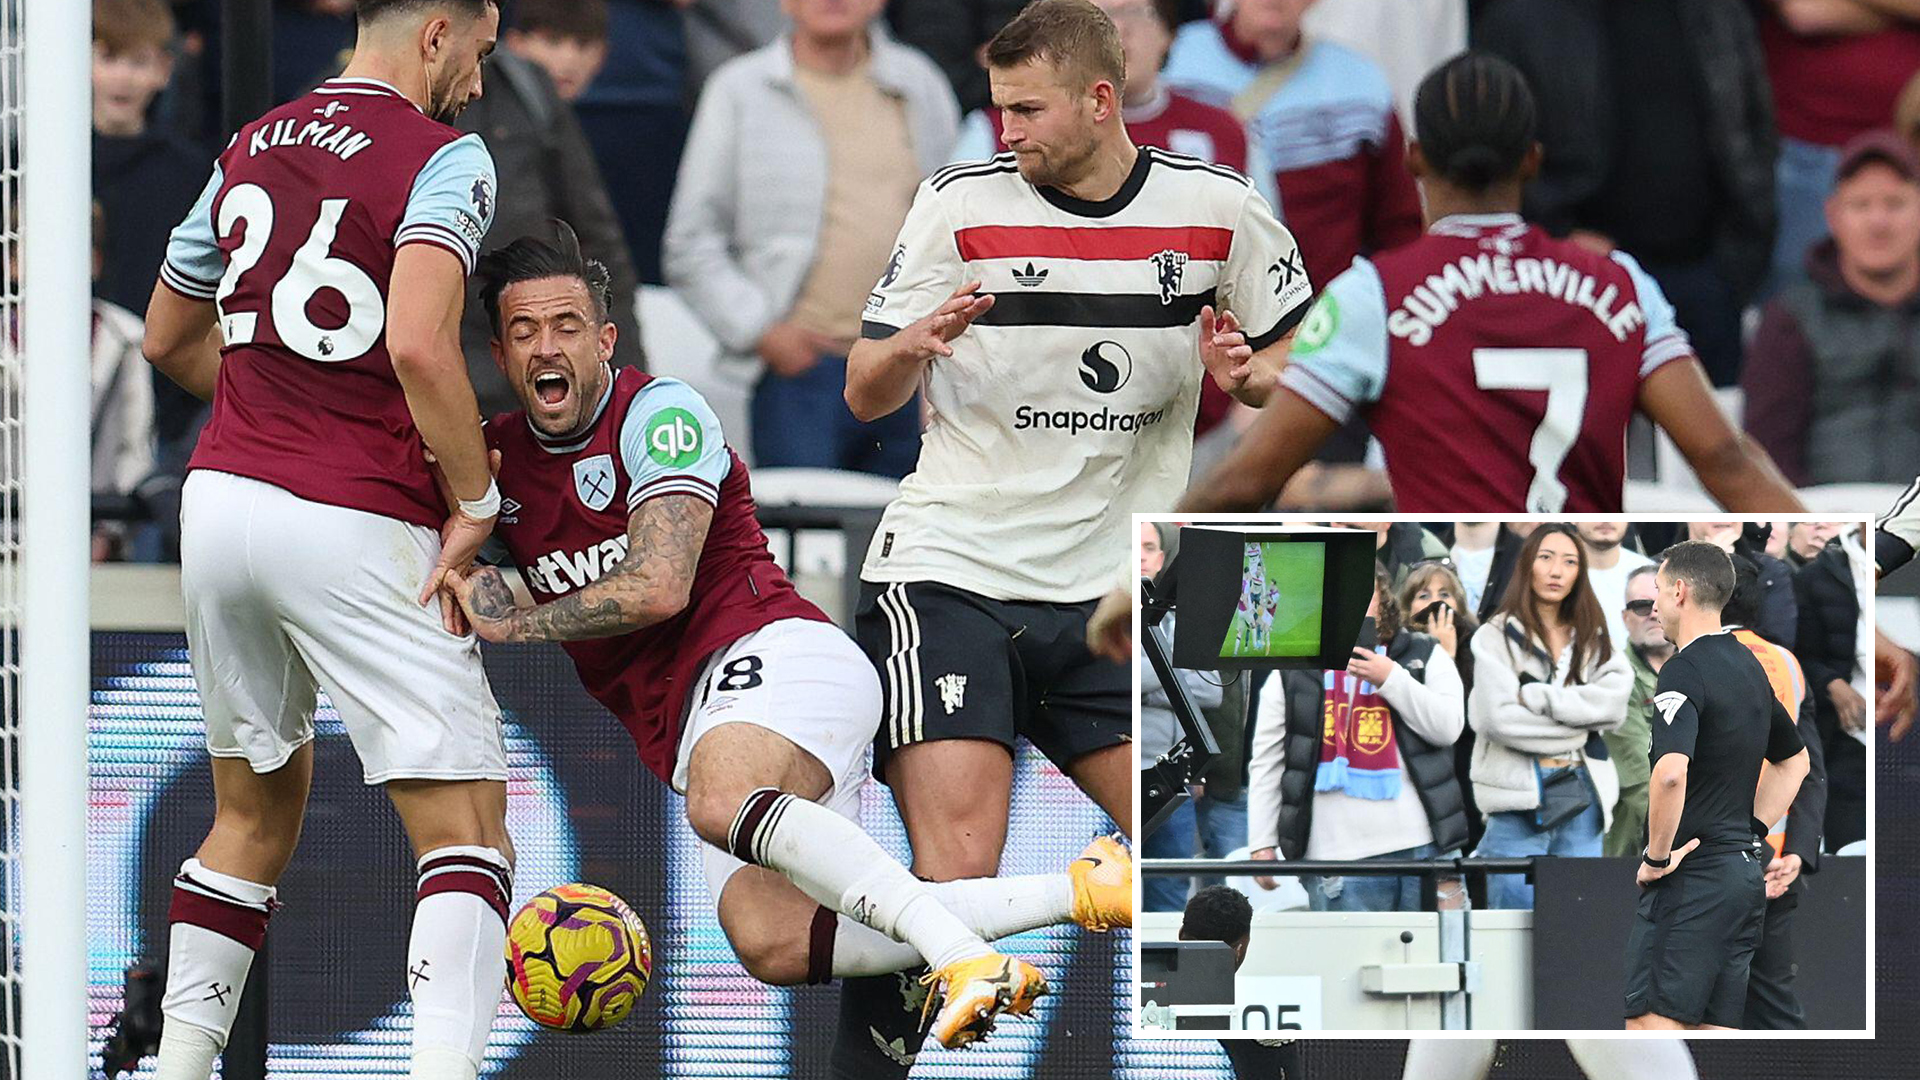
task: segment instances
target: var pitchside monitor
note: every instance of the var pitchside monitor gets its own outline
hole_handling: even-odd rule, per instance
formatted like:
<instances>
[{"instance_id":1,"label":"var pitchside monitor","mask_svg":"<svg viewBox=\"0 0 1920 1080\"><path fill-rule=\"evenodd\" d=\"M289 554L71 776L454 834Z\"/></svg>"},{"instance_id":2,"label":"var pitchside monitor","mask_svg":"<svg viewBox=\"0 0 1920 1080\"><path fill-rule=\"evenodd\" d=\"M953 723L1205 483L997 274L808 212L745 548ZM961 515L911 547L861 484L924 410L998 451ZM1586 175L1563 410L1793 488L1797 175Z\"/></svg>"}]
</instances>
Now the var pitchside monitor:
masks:
<instances>
[{"instance_id":1,"label":"var pitchside monitor","mask_svg":"<svg viewBox=\"0 0 1920 1080\"><path fill-rule=\"evenodd\" d=\"M1189 525L1181 529L1177 576L1176 622L1173 661L1177 667L1207 669L1340 667L1347 663L1372 593L1375 538L1371 532L1330 529L1296 529L1280 532Z\"/></svg>"}]
</instances>

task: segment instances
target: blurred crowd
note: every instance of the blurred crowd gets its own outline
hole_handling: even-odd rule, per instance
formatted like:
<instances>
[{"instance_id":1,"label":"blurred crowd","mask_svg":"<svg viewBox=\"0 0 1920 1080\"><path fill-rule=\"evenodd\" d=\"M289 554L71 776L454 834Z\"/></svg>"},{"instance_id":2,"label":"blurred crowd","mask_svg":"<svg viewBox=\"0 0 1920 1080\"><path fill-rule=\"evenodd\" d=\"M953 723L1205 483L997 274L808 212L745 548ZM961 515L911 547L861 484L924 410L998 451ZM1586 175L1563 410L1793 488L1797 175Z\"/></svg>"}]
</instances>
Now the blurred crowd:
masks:
<instances>
[{"instance_id":1,"label":"blurred crowd","mask_svg":"<svg viewBox=\"0 0 1920 1080\"><path fill-rule=\"evenodd\" d=\"M1404 161L1411 93L1424 71L1471 43L1515 61L1541 103L1546 169L1528 192L1527 215L1598 249L1625 248L1657 279L1717 383L1744 389L1745 423L1796 483L1907 482L1920 458L1920 2L1897 0L1096 0L1116 21L1128 55L1124 118L1136 139L1247 170L1297 236L1312 280L1326 283L1355 256L1403 244L1422 230L1420 202ZM619 364L646 364L633 299L637 285L669 286L721 349L714 375L750 395L747 439L756 464L828 467L902 476L917 455L917 408L862 425L841 400L845 354L920 178L941 164L1002 149L980 49L1021 0L504 0L501 38L480 98L458 123L485 136L500 172L492 248L559 216L613 273ZM96 204L95 491L125 516L167 524L204 407L139 362L139 324L171 227L186 214L229 133L221 125L219 0L93 0L93 182ZM340 68L355 36L353 0L275 0L270 58L275 100L287 100ZM1388 495L1357 424L1282 499L1326 509L1380 505ZM171 528L108 525L95 540L100 558L169 559ZM483 410L510 407L476 314L463 336ZM1198 419L1202 463L1235 434L1231 402L1209 384Z\"/></svg>"},{"instance_id":2,"label":"blurred crowd","mask_svg":"<svg viewBox=\"0 0 1920 1080\"><path fill-rule=\"evenodd\" d=\"M1657 557L1671 542L1712 541L1732 555L1738 584L1722 618L1767 668L1775 692L1815 751L1813 771L1784 820L1768 823L1768 894L1777 899L1826 855L1866 840L1867 703L1873 693L1873 631L1862 605L1874 578L1873 554L1858 524L1598 523L1337 522L1376 533L1378 562L1369 622L1376 643L1339 671L1295 670L1239 678L1183 669L1177 673L1222 748L1185 803L1142 843L1146 856L1337 861L1450 857L1637 856L1646 838L1651 737L1658 672L1675 651L1655 613ZM1302 876L1294 905L1321 911L1421 911L1418 877ZM1152 668L1142 663L1141 768L1151 766L1181 735L1167 696ZM1533 887L1517 874L1488 876L1486 906L1530 909ZM1182 910L1192 882L1155 875L1144 884L1147 910ZM1157 573L1178 537L1173 525L1144 524L1141 574ZM1466 905L1464 883L1444 880L1437 900L1443 908ZM1261 877L1255 891L1288 887L1289 877Z\"/></svg>"}]
</instances>

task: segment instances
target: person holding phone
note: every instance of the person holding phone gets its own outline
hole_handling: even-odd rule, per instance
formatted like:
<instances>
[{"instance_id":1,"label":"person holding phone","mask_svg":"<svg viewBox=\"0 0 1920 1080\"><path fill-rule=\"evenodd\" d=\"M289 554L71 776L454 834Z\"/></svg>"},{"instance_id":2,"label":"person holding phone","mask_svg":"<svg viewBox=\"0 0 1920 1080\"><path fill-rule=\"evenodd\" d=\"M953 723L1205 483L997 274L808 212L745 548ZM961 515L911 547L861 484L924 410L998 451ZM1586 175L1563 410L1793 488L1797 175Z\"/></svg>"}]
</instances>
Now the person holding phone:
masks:
<instances>
[{"instance_id":1,"label":"person holding phone","mask_svg":"<svg viewBox=\"0 0 1920 1080\"><path fill-rule=\"evenodd\" d=\"M1451 747L1464 729L1464 693L1452 657L1430 636L1406 628L1386 571L1377 565L1375 593L1350 662L1339 670L1290 670L1266 681L1260 693L1249 771L1248 806L1251 859L1418 859L1453 856L1467 844L1468 820ZM1315 911L1420 911L1419 877L1311 877L1301 879ZM1457 881L1442 882L1441 906L1459 906L1464 894ZM1272 877L1255 879L1266 890L1276 887Z\"/></svg>"}]
</instances>

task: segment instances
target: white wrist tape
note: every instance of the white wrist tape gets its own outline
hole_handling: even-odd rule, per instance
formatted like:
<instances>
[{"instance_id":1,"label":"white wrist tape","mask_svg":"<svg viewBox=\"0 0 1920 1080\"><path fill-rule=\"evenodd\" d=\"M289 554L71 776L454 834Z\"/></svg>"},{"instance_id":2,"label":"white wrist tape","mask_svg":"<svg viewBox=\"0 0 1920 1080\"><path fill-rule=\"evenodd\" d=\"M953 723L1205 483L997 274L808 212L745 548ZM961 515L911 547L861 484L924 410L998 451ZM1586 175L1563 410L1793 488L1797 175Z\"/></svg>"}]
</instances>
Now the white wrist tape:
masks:
<instances>
[{"instance_id":1,"label":"white wrist tape","mask_svg":"<svg viewBox=\"0 0 1920 1080\"><path fill-rule=\"evenodd\" d=\"M477 520L483 520L494 517L500 512L502 500L496 481L490 479L487 491L481 498L474 500L459 500L459 508L462 513Z\"/></svg>"}]
</instances>

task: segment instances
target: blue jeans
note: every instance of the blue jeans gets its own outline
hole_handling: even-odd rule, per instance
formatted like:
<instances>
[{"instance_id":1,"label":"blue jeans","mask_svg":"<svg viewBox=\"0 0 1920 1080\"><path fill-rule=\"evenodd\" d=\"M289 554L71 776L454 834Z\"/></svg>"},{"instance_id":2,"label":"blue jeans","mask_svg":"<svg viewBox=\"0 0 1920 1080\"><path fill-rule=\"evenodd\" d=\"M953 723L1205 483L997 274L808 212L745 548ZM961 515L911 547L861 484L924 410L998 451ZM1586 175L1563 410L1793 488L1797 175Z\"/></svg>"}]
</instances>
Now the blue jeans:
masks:
<instances>
[{"instance_id":1,"label":"blue jeans","mask_svg":"<svg viewBox=\"0 0 1920 1080\"><path fill-rule=\"evenodd\" d=\"M1828 235L1824 203L1833 188L1840 149L1782 137L1776 167L1776 197L1778 224L1769 278L1755 303L1763 301L1788 284L1806 277L1805 258L1810 247Z\"/></svg>"},{"instance_id":2,"label":"blue jeans","mask_svg":"<svg viewBox=\"0 0 1920 1080\"><path fill-rule=\"evenodd\" d=\"M765 371L755 387L750 406L755 467L804 467L851 470L900 478L914 470L920 447L920 413L917 397L892 413L867 423L855 418L845 402L846 358L823 355L815 366L791 378Z\"/></svg>"},{"instance_id":3,"label":"blue jeans","mask_svg":"<svg viewBox=\"0 0 1920 1080\"><path fill-rule=\"evenodd\" d=\"M1488 815L1485 832L1474 856L1489 858L1510 858L1543 855L1570 857L1598 857L1602 855L1603 814L1589 779L1588 788L1591 803L1585 811L1547 831L1535 827L1536 814L1533 810L1499 812ZM1495 909L1533 909L1534 887L1520 874L1495 874L1488 877L1488 907Z\"/></svg>"},{"instance_id":4,"label":"blue jeans","mask_svg":"<svg viewBox=\"0 0 1920 1080\"><path fill-rule=\"evenodd\" d=\"M1230 800L1219 798L1209 793L1196 800L1198 835L1201 855L1210 858L1222 858L1248 845L1247 797L1244 788L1237 798ZM1201 887L1224 883L1218 876L1201 876L1196 883Z\"/></svg>"},{"instance_id":5,"label":"blue jeans","mask_svg":"<svg viewBox=\"0 0 1920 1080\"><path fill-rule=\"evenodd\" d=\"M1318 912L1416 912L1421 910L1420 877L1370 876L1303 876L1300 881L1308 893L1311 910ZM1425 859L1453 856L1454 852L1442 854L1434 844L1428 844L1375 856L1379 859Z\"/></svg>"},{"instance_id":6,"label":"blue jeans","mask_svg":"<svg viewBox=\"0 0 1920 1080\"><path fill-rule=\"evenodd\" d=\"M1172 813L1156 830L1146 836L1142 845L1142 853L1146 858L1189 859L1195 857L1198 847L1196 800L1189 800ZM1151 875L1144 878L1143 891L1144 909L1150 911L1184 911L1193 879L1167 875Z\"/></svg>"}]
</instances>

